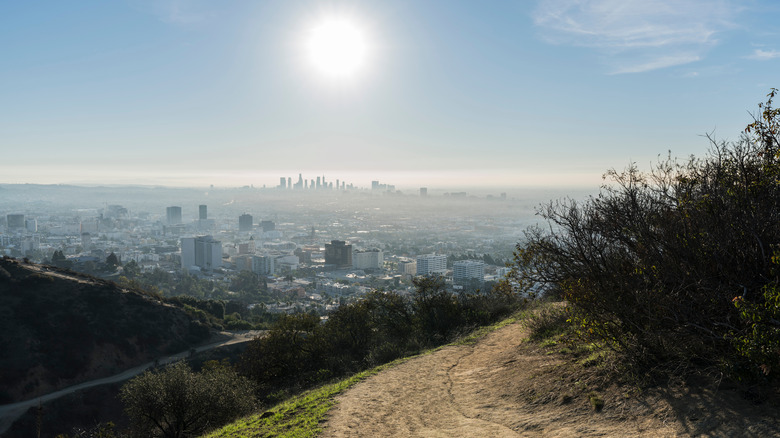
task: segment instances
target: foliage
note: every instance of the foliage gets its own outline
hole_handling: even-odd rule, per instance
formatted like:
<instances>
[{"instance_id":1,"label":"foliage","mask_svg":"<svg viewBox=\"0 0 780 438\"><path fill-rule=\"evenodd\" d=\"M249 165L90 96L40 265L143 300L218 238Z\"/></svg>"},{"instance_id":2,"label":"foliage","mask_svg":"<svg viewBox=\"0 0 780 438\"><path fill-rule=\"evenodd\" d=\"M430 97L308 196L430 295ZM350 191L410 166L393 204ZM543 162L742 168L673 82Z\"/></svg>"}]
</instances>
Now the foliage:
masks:
<instances>
[{"instance_id":1,"label":"foliage","mask_svg":"<svg viewBox=\"0 0 780 438\"><path fill-rule=\"evenodd\" d=\"M88 429L80 428L76 428L72 431L72 435L66 434L60 434L55 438L115 438L116 436L114 430L115 426L113 422L108 422L106 423L100 423Z\"/></svg>"},{"instance_id":2,"label":"foliage","mask_svg":"<svg viewBox=\"0 0 780 438\"><path fill-rule=\"evenodd\" d=\"M487 324L506 315L517 306L517 301L511 291L503 289L477 295L456 295L447 291L441 278L421 277L415 280L416 290L410 300L394 292L373 291L362 299L341 306L321 324L318 316L306 314L284 315L276 322L266 336L253 340L247 348L239 364L242 373L257 382L266 395L291 387L304 386L368 368L417 352L426 347L439 345L478 325Z\"/></svg>"},{"instance_id":3,"label":"foliage","mask_svg":"<svg viewBox=\"0 0 780 438\"><path fill-rule=\"evenodd\" d=\"M61 250L55 250L52 256L51 261L53 265L64 268L69 268L73 265L72 261L68 260L64 254Z\"/></svg>"},{"instance_id":4,"label":"foliage","mask_svg":"<svg viewBox=\"0 0 780 438\"><path fill-rule=\"evenodd\" d=\"M733 302L744 325L744 329L733 334L733 343L738 353L747 362L747 367L739 369L740 375L754 380L759 380L763 377L776 376L776 371L780 370L780 287L776 278L764 287L762 300L749 301L740 296L734 297ZM775 265L780 265L780 254L776 253L772 260Z\"/></svg>"},{"instance_id":5,"label":"foliage","mask_svg":"<svg viewBox=\"0 0 780 438\"><path fill-rule=\"evenodd\" d=\"M547 228L535 227L526 231L527 244L517 247L514 278L528 287L542 286L553 293L560 293L571 303L569 316L581 334L599 338L637 364L647 365L684 363L705 366L733 363L738 356L731 338L735 332L744 337L755 318L771 318L772 287L778 280L771 261L772 247L780 243L780 164L777 136L780 113L772 107L773 89L760 114L736 143L714 142L707 157L682 162L668 158L655 165L650 172L641 172L633 165L622 172L608 171L600 194L583 202L566 200L548 203L538 212L547 222ZM731 303L735 295L740 297L737 307ZM763 309L761 317L755 316L756 309Z\"/></svg>"},{"instance_id":6,"label":"foliage","mask_svg":"<svg viewBox=\"0 0 780 438\"><path fill-rule=\"evenodd\" d=\"M244 438L259 437L315 437L321 430L320 425L329 409L334 405L334 397L357 383L382 370L403 361L399 360L390 364L383 365L354 375L348 378L301 394L272 407L268 411L249 416L208 434L206 438L240 437Z\"/></svg>"},{"instance_id":7,"label":"foliage","mask_svg":"<svg viewBox=\"0 0 780 438\"><path fill-rule=\"evenodd\" d=\"M248 302L257 301L261 299L263 292L267 292L267 287L266 280L253 272L248 270L241 270L231 281L229 289L240 293L241 299Z\"/></svg>"},{"instance_id":8,"label":"foliage","mask_svg":"<svg viewBox=\"0 0 780 438\"><path fill-rule=\"evenodd\" d=\"M229 367L214 364L205 367L201 373L194 373L185 362L179 362L162 370L147 372L131 380L121 388L120 396L125 406L125 410L131 420L132 430L139 436L185 437L202 433L252 411L256 405L251 383L245 378L239 376Z\"/></svg>"},{"instance_id":9,"label":"foliage","mask_svg":"<svg viewBox=\"0 0 780 438\"><path fill-rule=\"evenodd\" d=\"M113 283L54 267L36 268L11 260L2 259L0 264L0 329L4 335L0 338L0 348L4 352L0 357L0 387L15 400L30 398L46 389L76 383L97 364L106 363L99 368L104 377L116 371L113 367L133 367L172 350L179 352L208 338L209 330L201 324L193 323L181 309L161 304L157 298L134 290L124 290ZM107 362L104 356L118 357ZM36 373L28 373L31 368L37 368ZM45 274L46 269L57 275Z\"/></svg>"},{"instance_id":10,"label":"foliage","mask_svg":"<svg viewBox=\"0 0 780 438\"><path fill-rule=\"evenodd\" d=\"M123 275L128 278L131 279L135 278L141 274L141 269L135 260L131 260L123 266Z\"/></svg>"},{"instance_id":11,"label":"foliage","mask_svg":"<svg viewBox=\"0 0 780 438\"><path fill-rule=\"evenodd\" d=\"M443 278L423 276L414 278L415 293L413 297L413 304L415 311L415 323L419 326L418 330L433 342L441 342L445 341L454 328L461 325L462 317L459 304L456 296L448 292Z\"/></svg>"},{"instance_id":12,"label":"foliage","mask_svg":"<svg viewBox=\"0 0 780 438\"><path fill-rule=\"evenodd\" d=\"M105 263L110 271L115 271L118 266L120 266L120 262L117 256L116 256L114 252L111 252L107 257Z\"/></svg>"},{"instance_id":13,"label":"foliage","mask_svg":"<svg viewBox=\"0 0 780 438\"><path fill-rule=\"evenodd\" d=\"M529 339L539 341L557 337L561 335L565 335L571 327L567 322L569 318L565 308L557 303L550 303L548 302L536 307L533 313L523 320L524 326L530 330Z\"/></svg>"},{"instance_id":14,"label":"foliage","mask_svg":"<svg viewBox=\"0 0 780 438\"><path fill-rule=\"evenodd\" d=\"M334 404L334 397L359 382L385 369L404 362L411 357L405 357L355 374L348 378L331 383L293 397L268 409L262 413L258 413L242 418L207 435L206 438L300 437L315 437L321 432L320 427L328 411ZM489 327L484 328L466 338L466 342L472 342L478 337L516 321L516 318L508 318ZM386 303L394 303L386 307L395 309L401 316L405 312L397 308L397 295L390 295L390 300L381 300ZM383 292L373 292L375 298L381 299Z\"/></svg>"}]
</instances>

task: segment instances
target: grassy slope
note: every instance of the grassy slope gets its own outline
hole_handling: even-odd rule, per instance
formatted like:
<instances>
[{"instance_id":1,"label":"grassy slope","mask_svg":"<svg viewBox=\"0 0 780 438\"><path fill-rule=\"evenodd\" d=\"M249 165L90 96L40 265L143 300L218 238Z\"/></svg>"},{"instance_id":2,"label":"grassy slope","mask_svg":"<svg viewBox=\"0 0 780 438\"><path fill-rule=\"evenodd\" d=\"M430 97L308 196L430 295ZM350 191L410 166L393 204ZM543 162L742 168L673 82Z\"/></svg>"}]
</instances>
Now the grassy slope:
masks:
<instances>
[{"instance_id":1,"label":"grassy slope","mask_svg":"<svg viewBox=\"0 0 780 438\"><path fill-rule=\"evenodd\" d=\"M275 437L295 438L314 437L321 431L320 423L324 420L326 414L335 404L334 397L359 382L387 368L394 366L412 358L413 356L400 359L354 375L346 379L311 390L296 396L271 408L264 413L258 413L242 418L207 435L206 438L236 438ZM521 318L518 314L491 326L480 328L454 343L458 345L474 343L478 339L492 331L514 322ZM421 354L427 354L443 347L439 347Z\"/></svg>"}]
</instances>

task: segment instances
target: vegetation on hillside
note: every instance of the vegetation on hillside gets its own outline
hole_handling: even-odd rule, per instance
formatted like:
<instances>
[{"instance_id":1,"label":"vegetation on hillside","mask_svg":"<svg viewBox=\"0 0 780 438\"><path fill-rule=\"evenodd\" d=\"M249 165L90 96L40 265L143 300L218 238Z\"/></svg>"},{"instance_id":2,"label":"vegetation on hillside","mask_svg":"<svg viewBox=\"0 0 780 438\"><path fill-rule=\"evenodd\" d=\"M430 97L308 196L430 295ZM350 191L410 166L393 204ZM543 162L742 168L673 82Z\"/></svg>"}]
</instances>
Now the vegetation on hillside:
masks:
<instances>
[{"instance_id":1,"label":"vegetation on hillside","mask_svg":"<svg viewBox=\"0 0 780 438\"><path fill-rule=\"evenodd\" d=\"M269 333L252 341L244 353L235 371L226 362L216 366L207 364L202 372L194 373L182 363L168 370L147 373L133 379L121 389L126 411L133 420L133 433L142 436L177 437L213 428L247 411L237 408L255 405L255 397L266 403L278 402L303 389L337 378L365 370L446 342L478 326L485 325L512 312L519 303L514 293L505 285L477 294L457 294L447 291L443 278L421 277L415 280L416 291L413 297L404 297L393 292L374 291L361 300L343 305L322 322L319 316L312 314L283 315L272 327ZM322 416L329 404L319 396L316 411ZM266 420L262 417L251 421L274 425L280 418ZM215 368L223 378L217 386L212 385ZM211 417L203 414L204 406L210 406ZM222 417L222 406L233 406Z\"/></svg>"},{"instance_id":2,"label":"vegetation on hillside","mask_svg":"<svg viewBox=\"0 0 780 438\"><path fill-rule=\"evenodd\" d=\"M5 403L24 399L36 394L76 383L85 379L110 375L168 353L184 351L208 338L210 334L208 327L189 317L180 309L163 304L154 297L138 291L124 291L114 283L66 270L29 264L4 257L0 262L0 328L3 334L0 338L0 348L4 352L0 357L0 402Z\"/></svg>"},{"instance_id":3,"label":"vegetation on hillside","mask_svg":"<svg viewBox=\"0 0 780 438\"><path fill-rule=\"evenodd\" d=\"M528 287L542 287L548 294L559 294L569 302L567 318L581 336L597 340L619 352L625 360L641 369L720 368L736 378L754 382L775 379L780 369L780 289L778 283L780 246L780 111L773 107L775 88L738 141L720 143L711 138L711 149L705 157L680 161L668 158L654 165L650 172L641 172L633 165L621 172L609 171L600 194L581 203L571 200L554 201L542 207L540 212L548 226L528 229L525 243L516 250L515 280Z\"/></svg>"},{"instance_id":4,"label":"vegetation on hillside","mask_svg":"<svg viewBox=\"0 0 780 438\"><path fill-rule=\"evenodd\" d=\"M448 291L442 278L420 277L414 280L415 291L410 300L394 292L373 291L357 302L343 305L333 312L323 324L316 315L304 314L284 316L275 324L267 335L251 342L239 363L239 371L259 384L264 401L276 401L290 391L376 366L447 342L475 327L488 324L511 313L518 305L517 296L505 285L477 294L459 294Z\"/></svg>"},{"instance_id":5,"label":"vegetation on hillside","mask_svg":"<svg viewBox=\"0 0 780 438\"><path fill-rule=\"evenodd\" d=\"M238 375L228 364L213 361L206 364L200 373L193 372L185 362L179 362L162 370L148 371L130 381L122 387L120 395L125 405L125 410L131 420L134 435L147 437L160 436L172 438L195 436L251 412L256 406L253 386L249 380Z\"/></svg>"}]
</instances>

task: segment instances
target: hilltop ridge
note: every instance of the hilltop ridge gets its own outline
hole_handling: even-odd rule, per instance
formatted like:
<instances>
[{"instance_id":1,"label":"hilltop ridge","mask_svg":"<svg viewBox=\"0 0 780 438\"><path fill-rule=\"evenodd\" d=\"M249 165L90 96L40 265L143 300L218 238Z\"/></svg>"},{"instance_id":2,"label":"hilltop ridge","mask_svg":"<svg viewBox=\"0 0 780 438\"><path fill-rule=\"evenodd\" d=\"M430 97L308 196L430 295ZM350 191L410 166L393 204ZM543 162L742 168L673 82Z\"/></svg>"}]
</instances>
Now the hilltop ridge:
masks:
<instances>
[{"instance_id":1,"label":"hilltop ridge","mask_svg":"<svg viewBox=\"0 0 780 438\"><path fill-rule=\"evenodd\" d=\"M123 289L114 283L59 268L3 258L0 263L0 346L4 353L0 359L0 388L0 403L5 404L24 400L82 382L115 374L120 371L145 363L163 354L185 350L210 338L209 328L190 318L184 311L138 291Z\"/></svg>"}]
</instances>

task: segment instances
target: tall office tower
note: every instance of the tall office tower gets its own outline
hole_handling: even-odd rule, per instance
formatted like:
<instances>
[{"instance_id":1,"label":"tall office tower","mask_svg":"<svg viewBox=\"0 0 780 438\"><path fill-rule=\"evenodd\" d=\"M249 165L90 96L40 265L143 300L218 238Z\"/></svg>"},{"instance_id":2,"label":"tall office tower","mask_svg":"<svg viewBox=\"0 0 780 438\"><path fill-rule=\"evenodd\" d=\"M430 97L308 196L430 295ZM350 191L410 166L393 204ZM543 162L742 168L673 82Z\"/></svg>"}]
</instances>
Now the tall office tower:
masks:
<instances>
[{"instance_id":1,"label":"tall office tower","mask_svg":"<svg viewBox=\"0 0 780 438\"><path fill-rule=\"evenodd\" d=\"M182 214L181 207L177 206L166 207L166 216L168 225L176 225L182 223Z\"/></svg>"},{"instance_id":2,"label":"tall office tower","mask_svg":"<svg viewBox=\"0 0 780 438\"><path fill-rule=\"evenodd\" d=\"M239 231L251 231L253 227L253 217L250 215L245 213L239 216Z\"/></svg>"},{"instance_id":3,"label":"tall office tower","mask_svg":"<svg viewBox=\"0 0 780 438\"><path fill-rule=\"evenodd\" d=\"M14 229L18 229L20 230L25 228L25 214L7 214L7 227L9 230Z\"/></svg>"},{"instance_id":4,"label":"tall office tower","mask_svg":"<svg viewBox=\"0 0 780 438\"><path fill-rule=\"evenodd\" d=\"M262 220L260 223L261 229L262 227L263 232L274 231L275 229L275 224L273 221L267 220Z\"/></svg>"},{"instance_id":5,"label":"tall office tower","mask_svg":"<svg viewBox=\"0 0 780 438\"><path fill-rule=\"evenodd\" d=\"M284 189L286 188L286 184L287 180L285 177L280 177L280 182L279 187L280 189Z\"/></svg>"},{"instance_id":6,"label":"tall office tower","mask_svg":"<svg viewBox=\"0 0 780 438\"><path fill-rule=\"evenodd\" d=\"M92 243L91 234L89 233L82 233L81 236L81 243L82 249L85 253L91 251L92 247Z\"/></svg>"},{"instance_id":7,"label":"tall office tower","mask_svg":"<svg viewBox=\"0 0 780 438\"><path fill-rule=\"evenodd\" d=\"M304 181L300 172L299 174L299 179L295 186L296 189L300 189L304 188Z\"/></svg>"},{"instance_id":8,"label":"tall office tower","mask_svg":"<svg viewBox=\"0 0 780 438\"><path fill-rule=\"evenodd\" d=\"M338 178L336 181L336 189L338 190L340 186L340 182Z\"/></svg>"},{"instance_id":9,"label":"tall office tower","mask_svg":"<svg viewBox=\"0 0 780 438\"><path fill-rule=\"evenodd\" d=\"M37 219L33 218L28 218L30 219L25 219L25 227L28 232L35 233L37 232Z\"/></svg>"},{"instance_id":10,"label":"tall office tower","mask_svg":"<svg viewBox=\"0 0 780 438\"><path fill-rule=\"evenodd\" d=\"M379 189L379 181L373 181L371 182L372 188L372 190L375 190Z\"/></svg>"},{"instance_id":11,"label":"tall office tower","mask_svg":"<svg viewBox=\"0 0 780 438\"><path fill-rule=\"evenodd\" d=\"M325 244L325 263L338 266L352 266L352 245L347 245L345 241L336 240L332 240L330 244Z\"/></svg>"},{"instance_id":12,"label":"tall office tower","mask_svg":"<svg viewBox=\"0 0 780 438\"><path fill-rule=\"evenodd\" d=\"M316 188L319 189L321 188L321 177L317 176L319 177L316 177Z\"/></svg>"},{"instance_id":13,"label":"tall office tower","mask_svg":"<svg viewBox=\"0 0 780 438\"><path fill-rule=\"evenodd\" d=\"M421 187L419 190L419 194L422 198L423 197L427 196L427 187Z\"/></svg>"},{"instance_id":14,"label":"tall office tower","mask_svg":"<svg viewBox=\"0 0 780 438\"><path fill-rule=\"evenodd\" d=\"M207 218L207 205L199 205L199 219L202 220L206 220Z\"/></svg>"},{"instance_id":15,"label":"tall office tower","mask_svg":"<svg viewBox=\"0 0 780 438\"><path fill-rule=\"evenodd\" d=\"M181 265L184 270L194 266L209 270L221 267L222 263L222 247L221 242L214 239L210 236L203 236L184 238L181 239Z\"/></svg>"},{"instance_id":16,"label":"tall office tower","mask_svg":"<svg viewBox=\"0 0 780 438\"><path fill-rule=\"evenodd\" d=\"M308 180L304 180L304 189L308 189L309 185L308 182Z\"/></svg>"},{"instance_id":17,"label":"tall office tower","mask_svg":"<svg viewBox=\"0 0 780 438\"><path fill-rule=\"evenodd\" d=\"M292 186L292 181L291 177L288 177L287 180L287 187L290 189L294 188Z\"/></svg>"},{"instance_id":18,"label":"tall office tower","mask_svg":"<svg viewBox=\"0 0 780 438\"><path fill-rule=\"evenodd\" d=\"M476 280L480 283L484 281L485 263L480 260L462 260L454 262L453 267L453 284L460 285L465 285L472 281Z\"/></svg>"},{"instance_id":19,"label":"tall office tower","mask_svg":"<svg viewBox=\"0 0 780 438\"><path fill-rule=\"evenodd\" d=\"M416 257L416 274L421 276L438 275L442 275L446 273L447 265L447 259L446 255L426 254L428 255L421 255Z\"/></svg>"}]
</instances>

